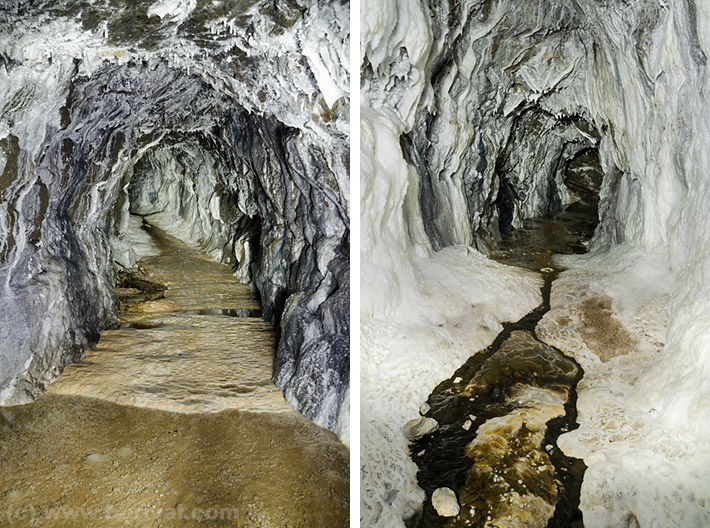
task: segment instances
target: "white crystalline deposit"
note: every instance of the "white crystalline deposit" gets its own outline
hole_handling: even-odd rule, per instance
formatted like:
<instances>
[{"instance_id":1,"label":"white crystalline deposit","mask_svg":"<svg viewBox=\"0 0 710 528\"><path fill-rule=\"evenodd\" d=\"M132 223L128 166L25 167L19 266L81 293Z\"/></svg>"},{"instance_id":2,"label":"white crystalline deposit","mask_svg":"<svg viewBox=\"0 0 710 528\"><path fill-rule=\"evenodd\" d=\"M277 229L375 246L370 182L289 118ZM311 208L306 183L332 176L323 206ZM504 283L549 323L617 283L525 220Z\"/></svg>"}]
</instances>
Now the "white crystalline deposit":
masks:
<instances>
[{"instance_id":1,"label":"white crystalline deposit","mask_svg":"<svg viewBox=\"0 0 710 528\"><path fill-rule=\"evenodd\" d=\"M363 3L362 242L363 400L362 404L363 520L366 525L393 526L415 509L423 494L414 486L414 469L397 426L417 416L417 407L439 380L449 376L471 350L484 345L498 329L475 336L472 328L487 316L499 321L526 311L535 304L534 283L521 277L518 283L501 279L508 271L490 268L481 257L454 247L469 243L484 250L497 235L504 178L515 190L508 205L523 217L545 205L540 191L548 185L550 201L567 199L551 161L556 151L564 161L585 141L598 148L604 174L599 211L601 221L587 257L563 260L569 268L552 287L552 310L538 327L541 337L578 358L586 373L578 388L580 430L561 436L560 445L570 454L583 457L588 467L582 489L581 507L587 527L630 526L710 526L710 483L708 477L710 421L710 224L708 220L710 152L710 77L706 69L710 46L710 3L692 1L527 2L523 5L501 0L449 3L443 0L426 5L421 2ZM525 138L520 148L508 142L523 121L540 137L538 153ZM465 275L450 271L454 262L469 268ZM466 298L476 307L467 314L459 300ZM553 116L560 127L536 126ZM469 334L454 338L457 323ZM478 295L488 295L488 304L475 301Z\"/></svg>"},{"instance_id":2,"label":"white crystalline deposit","mask_svg":"<svg viewBox=\"0 0 710 528\"><path fill-rule=\"evenodd\" d=\"M406 425L406 436L412 440L420 438L437 430L438 428L438 423L435 419L427 417L420 417L415 419L408 421Z\"/></svg>"},{"instance_id":3,"label":"white crystalline deposit","mask_svg":"<svg viewBox=\"0 0 710 528\"><path fill-rule=\"evenodd\" d=\"M710 348L709 304L710 280L709 226L707 220L710 119L706 66L710 45L710 12L703 2L673 2L663 9L640 2L623 10L607 8L604 15L591 6L586 14L601 25L600 59L589 68L590 108L614 130L602 143L607 169L600 208L603 221L591 250L599 255L584 259L553 288L553 308L580 303L563 297L583 284L612 298L612 314L630 334L631 341L620 340L612 357L603 362L590 353L593 335L574 340L575 330L548 328L564 337L550 341L578 356L586 373L579 390L580 429L559 440L568 453L583 457L589 467L583 485L581 507L588 527L615 526L635 518L640 526L704 526L710 524L710 481L705 470L710 454L707 444L709 413L707 403Z\"/></svg>"},{"instance_id":4,"label":"white crystalline deposit","mask_svg":"<svg viewBox=\"0 0 710 528\"><path fill-rule=\"evenodd\" d=\"M152 4L147 11L147 16L157 16L161 18L169 17L174 19L178 22L184 21L194 9L198 1L194 0L159 0Z\"/></svg>"},{"instance_id":5,"label":"white crystalline deposit","mask_svg":"<svg viewBox=\"0 0 710 528\"><path fill-rule=\"evenodd\" d=\"M416 483L416 467L409 457L404 425L418 416L418 408L438 382L448 377L466 358L490 343L501 329L501 321L516 320L540 302L538 279L529 273L500 266L469 247L453 246L434 254L423 225L418 196L420 181L415 167L405 161L399 139L401 134L413 130L415 111L424 93L426 78L425 66L431 46L430 14L422 3L402 1L389 4L386 10L380 2L362 2L363 55L373 73L365 76L362 100L361 145L361 259L362 263L361 314L361 517L364 526L403 526L403 518L413 513L424 498ZM452 230L465 227L450 225ZM459 202L452 207L463 207Z\"/></svg>"},{"instance_id":6,"label":"white crystalline deposit","mask_svg":"<svg viewBox=\"0 0 710 528\"><path fill-rule=\"evenodd\" d=\"M432 503L438 514L442 517L454 517L459 514L460 509L455 492L449 488L437 488L432 495Z\"/></svg>"}]
</instances>

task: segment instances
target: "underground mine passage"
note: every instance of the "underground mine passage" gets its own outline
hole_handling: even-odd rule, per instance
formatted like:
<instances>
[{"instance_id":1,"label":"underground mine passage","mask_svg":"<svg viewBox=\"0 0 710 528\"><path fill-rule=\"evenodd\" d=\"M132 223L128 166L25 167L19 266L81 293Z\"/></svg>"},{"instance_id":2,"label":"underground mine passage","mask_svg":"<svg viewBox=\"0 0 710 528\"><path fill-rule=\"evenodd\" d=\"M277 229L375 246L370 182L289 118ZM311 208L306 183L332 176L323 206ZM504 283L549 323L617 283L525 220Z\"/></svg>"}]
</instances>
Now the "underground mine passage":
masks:
<instances>
[{"instance_id":1,"label":"underground mine passage","mask_svg":"<svg viewBox=\"0 0 710 528\"><path fill-rule=\"evenodd\" d=\"M709 12L700 2L534 1L522 6L503 0L434 1L406 10L373 5L362 24L361 329L361 518L365 526L486 526L685 527L709 525L706 388L708 263L706 214L708 151L707 67Z\"/></svg>"},{"instance_id":2,"label":"underground mine passage","mask_svg":"<svg viewBox=\"0 0 710 528\"><path fill-rule=\"evenodd\" d=\"M500 263L542 272L542 304L516 322L506 324L489 348L469 358L453 375L435 388L424 405L423 420L414 422L410 452L419 469L416 479L428 496L421 511L406 521L407 526L483 526L494 519L510 521L514 525L560 527L583 526L579 503L580 487L586 467L581 460L566 456L555 444L560 434L576 429L576 387L583 374L580 364L554 347L548 346L536 336L535 328L550 309L550 295L556 278L564 268L554 262L557 255L585 253L598 222L599 191L603 177L596 143L563 141L555 145L548 171L543 163L536 167L546 176L532 182L519 177L524 171L510 161L524 146L532 153L545 151L541 144L553 144L546 135L551 131L556 134L567 126L590 132L594 128L582 119L549 119L546 127L526 109L516 121L510 139L495 165L500 189L494 202L500 221L486 240L493 241L488 256ZM459 510L454 523L444 515L441 496L455 489ZM526 209L543 216L525 217ZM539 197L535 210L529 203ZM522 132L517 124L526 123Z\"/></svg>"},{"instance_id":3,"label":"underground mine passage","mask_svg":"<svg viewBox=\"0 0 710 528\"><path fill-rule=\"evenodd\" d=\"M126 523L136 525L343 526L348 524L348 447L349 341L349 219L346 163L348 156L347 6L338 3L198 2L14 2L0 7L0 234L2 292L0 296L0 461L3 484L0 505L13 526L83 518L98 526Z\"/></svg>"}]
</instances>

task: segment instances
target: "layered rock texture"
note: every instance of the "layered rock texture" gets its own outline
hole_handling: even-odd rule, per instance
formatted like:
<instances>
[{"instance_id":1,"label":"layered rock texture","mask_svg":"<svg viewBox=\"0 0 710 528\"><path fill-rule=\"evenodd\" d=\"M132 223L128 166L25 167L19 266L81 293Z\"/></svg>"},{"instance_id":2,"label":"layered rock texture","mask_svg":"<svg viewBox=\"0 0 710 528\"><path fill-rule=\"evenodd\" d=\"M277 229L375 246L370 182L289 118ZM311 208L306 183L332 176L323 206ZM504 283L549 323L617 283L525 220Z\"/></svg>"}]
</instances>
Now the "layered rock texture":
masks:
<instances>
[{"instance_id":1,"label":"layered rock texture","mask_svg":"<svg viewBox=\"0 0 710 528\"><path fill-rule=\"evenodd\" d=\"M501 234L519 226L523 218L551 212L600 183L586 163L602 167L598 226L588 256L564 259L567 270L552 288L552 309L537 329L541 338L578 359L586 374L578 387L579 431L562 436L559 443L568 454L583 457L588 467L580 500L586 526L696 526L709 524L706 468L710 455L706 447L708 343L709 231L707 220L710 119L706 57L710 51L710 7L694 0L533 1L521 5L503 0L438 1L425 2L363 2L362 178L364 279L362 298L364 362L381 366L363 373L363 395L370 386L388 386L382 365L398 370L389 408L364 398L362 411L364 444L363 517L369 525L392 526L416 510L424 494L416 488L400 425L418 415L418 405L457 360L491 342L499 324L536 304L534 278L496 268L484 258Z\"/></svg>"},{"instance_id":2,"label":"layered rock texture","mask_svg":"<svg viewBox=\"0 0 710 528\"><path fill-rule=\"evenodd\" d=\"M0 404L26 403L98 340L103 329L116 322L115 269L132 266L145 252L131 215L143 215L233 268L238 278L260 293L266 319L281 330L274 379L292 404L314 421L347 436L349 363L348 328L349 253L348 148L348 7L338 2L297 2L119 1L79 2L7 1L0 9L0 289Z\"/></svg>"}]
</instances>

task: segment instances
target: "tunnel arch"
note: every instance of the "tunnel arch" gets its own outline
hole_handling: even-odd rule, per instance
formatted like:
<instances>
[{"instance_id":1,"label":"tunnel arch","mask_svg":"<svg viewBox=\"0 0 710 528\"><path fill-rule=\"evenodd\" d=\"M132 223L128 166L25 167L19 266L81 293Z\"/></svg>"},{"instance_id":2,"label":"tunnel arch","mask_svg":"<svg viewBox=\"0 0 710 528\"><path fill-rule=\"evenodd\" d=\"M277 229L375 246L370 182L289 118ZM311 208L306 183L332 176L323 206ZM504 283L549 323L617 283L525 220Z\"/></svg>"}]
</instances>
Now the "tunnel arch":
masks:
<instances>
[{"instance_id":1,"label":"tunnel arch","mask_svg":"<svg viewBox=\"0 0 710 528\"><path fill-rule=\"evenodd\" d=\"M2 11L4 20L28 29L24 37L39 52L22 56L22 48L1 47L10 96L24 93L14 78L28 78L27 98L3 118L10 129L3 152L4 197L9 204L21 203L28 190L36 187L33 209L5 228L11 243L5 247L3 313L19 312L27 322L3 338L21 351L8 358L8 370L0 382L4 404L24 402L36 395L115 322L114 267L134 265L137 256L127 235L129 215L165 212L168 226L217 260L232 266L239 279L260 293L265 318L281 331L274 378L290 403L319 424L347 435L347 422L340 419L348 405L349 347L347 338L348 290L347 246L349 223L348 199L345 192L347 148L346 64L338 63L337 51L325 59L333 69L321 66L321 56L302 50L340 34L346 10L341 4L297 3L276 7L249 3L238 22L232 21L234 6L207 3L171 16L149 3L96 3L91 9L77 11L71 2L56 3L42 11L43 2L21 2ZM56 34L80 35L76 41L41 43L43 28L62 27ZM48 65L49 84L32 74L41 65ZM334 75L325 93L323 70ZM271 45L270 38L290 43L283 48ZM322 19L317 38L311 21ZM34 135L22 134L34 122ZM34 15L46 24L32 25Z\"/></svg>"}]
</instances>

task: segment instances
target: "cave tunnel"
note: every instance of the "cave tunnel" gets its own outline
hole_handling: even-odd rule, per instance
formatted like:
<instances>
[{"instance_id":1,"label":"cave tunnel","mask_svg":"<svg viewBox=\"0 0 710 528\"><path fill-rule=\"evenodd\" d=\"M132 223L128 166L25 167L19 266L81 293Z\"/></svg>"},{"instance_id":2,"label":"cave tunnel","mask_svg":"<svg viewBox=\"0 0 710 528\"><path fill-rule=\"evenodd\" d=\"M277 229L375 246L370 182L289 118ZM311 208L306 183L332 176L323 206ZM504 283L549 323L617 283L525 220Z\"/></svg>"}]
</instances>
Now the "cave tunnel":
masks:
<instances>
[{"instance_id":1,"label":"cave tunnel","mask_svg":"<svg viewBox=\"0 0 710 528\"><path fill-rule=\"evenodd\" d=\"M707 350L708 232L702 203L708 198L708 148L707 55L710 50L710 13L700 1L538 1L516 4L504 0L432 1L411 8L371 5L362 26L361 211L361 424L362 468L361 515L365 526L538 526L542 527L709 526L707 501L704 395Z\"/></svg>"},{"instance_id":2,"label":"cave tunnel","mask_svg":"<svg viewBox=\"0 0 710 528\"><path fill-rule=\"evenodd\" d=\"M108 490L120 488L111 504L127 515L144 515L141 526L160 525L166 518L149 514L148 493L160 492L158 505L186 510L190 522L209 520L203 512L216 510L223 525L250 525L265 517L273 527L295 522L315 526L341 526L347 521L347 450L331 430L347 444L349 422L349 328L348 65L346 61L348 5L340 2L116 1L81 2L21 0L0 6L0 187L1 199L0 391L3 474L8 476L4 504L19 511L31 504L45 519L61 510L94 505L97 525L112 522L105 508ZM31 430L43 432L32 443L32 472L50 475L56 485L44 495L33 493L17 452ZM253 475L274 473L279 466L272 488L256 484ZM120 467L104 484L92 471ZM76 484L88 493L86 501L77 495Z\"/></svg>"}]
</instances>

